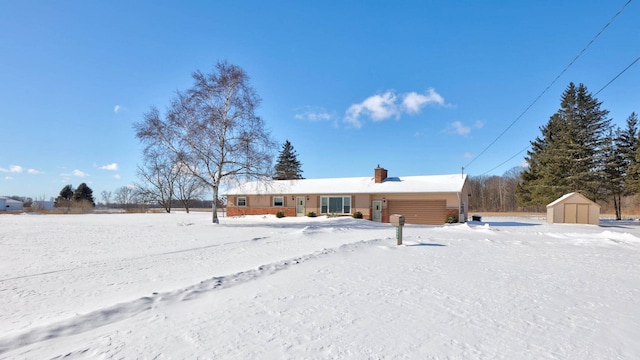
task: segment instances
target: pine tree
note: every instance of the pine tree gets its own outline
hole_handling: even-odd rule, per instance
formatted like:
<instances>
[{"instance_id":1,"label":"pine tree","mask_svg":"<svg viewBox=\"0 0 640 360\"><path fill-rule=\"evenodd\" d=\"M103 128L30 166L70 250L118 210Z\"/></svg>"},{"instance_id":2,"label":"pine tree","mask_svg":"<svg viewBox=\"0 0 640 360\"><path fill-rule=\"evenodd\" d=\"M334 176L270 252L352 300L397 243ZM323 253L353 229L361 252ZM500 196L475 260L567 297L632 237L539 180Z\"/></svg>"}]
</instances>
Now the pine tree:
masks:
<instances>
[{"instance_id":1,"label":"pine tree","mask_svg":"<svg viewBox=\"0 0 640 360\"><path fill-rule=\"evenodd\" d=\"M303 179L302 175L301 164L293 147L287 139L278 157L277 163L275 167L275 175L272 179L278 180L282 180Z\"/></svg>"},{"instance_id":2,"label":"pine tree","mask_svg":"<svg viewBox=\"0 0 640 360\"><path fill-rule=\"evenodd\" d=\"M71 184L67 184L69 185L64 186L62 190L60 191L58 199L59 198L65 200L71 200L73 196L74 192L73 186Z\"/></svg>"},{"instance_id":3,"label":"pine tree","mask_svg":"<svg viewBox=\"0 0 640 360\"><path fill-rule=\"evenodd\" d=\"M625 191L624 195L640 192L640 133L638 127L638 120L636 112L632 112L626 121L626 129L622 131L617 139L620 150L625 162Z\"/></svg>"},{"instance_id":4,"label":"pine tree","mask_svg":"<svg viewBox=\"0 0 640 360\"><path fill-rule=\"evenodd\" d=\"M59 207L70 207L70 204L73 197L74 191L73 186L70 184L64 186L60 192L58 197L55 199L54 203L54 207L58 208Z\"/></svg>"},{"instance_id":5,"label":"pine tree","mask_svg":"<svg viewBox=\"0 0 640 360\"><path fill-rule=\"evenodd\" d=\"M616 135L614 138L613 130L611 129L608 136L605 140L602 153L604 161L603 166L603 189L613 200L617 220L621 220L621 198L625 191L625 182L624 180L626 168L625 159L620 147L619 140L622 135L620 129L616 129Z\"/></svg>"},{"instance_id":6,"label":"pine tree","mask_svg":"<svg viewBox=\"0 0 640 360\"><path fill-rule=\"evenodd\" d=\"M576 86L571 82L561 97L561 107L550 119L546 126L541 127L542 136L531 142L532 148L527 155L528 169L522 173L522 181L517 190L520 206L542 206L569 192L577 191L594 200L603 197L602 190L605 139L610 127L610 121L607 117L608 111L600 108L601 103L591 95L583 84Z\"/></svg>"},{"instance_id":7,"label":"pine tree","mask_svg":"<svg viewBox=\"0 0 640 360\"><path fill-rule=\"evenodd\" d=\"M95 202L93 196L93 190L85 183L81 183L75 191L74 190L73 196L73 200L76 202L85 202L90 204L95 207Z\"/></svg>"}]
</instances>

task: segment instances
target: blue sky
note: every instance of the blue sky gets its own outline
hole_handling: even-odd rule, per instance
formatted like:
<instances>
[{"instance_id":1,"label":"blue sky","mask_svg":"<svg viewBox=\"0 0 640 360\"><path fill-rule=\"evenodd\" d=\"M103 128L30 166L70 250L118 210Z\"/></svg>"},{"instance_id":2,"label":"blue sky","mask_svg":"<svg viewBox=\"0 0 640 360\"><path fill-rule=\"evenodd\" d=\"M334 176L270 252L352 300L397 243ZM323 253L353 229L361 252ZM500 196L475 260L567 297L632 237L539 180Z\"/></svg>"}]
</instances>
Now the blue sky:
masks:
<instances>
[{"instance_id":1,"label":"blue sky","mask_svg":"<svg viewBox=\"0 0 640 360\"><path fill-rule=\"evenodd\" d=\"M306 178L370 176L378 164L388 169L390 176L460 173L462 166L469 175L500 174L523 163L525 149L559 106L560 96L570 82L584 83L591 92L597 92L640 55L640 3L633 0L575 62L505 134L498 138L625 5L628 0L538 1L146 1L0 1L0 128L4 139L0 157L0 195L17 195L48 199L56 196L65 184L88 183L99 201L102 190L110 191L137 182L136 169L141 162L141 148L132 127L152 105L164 110L176 91L191 87L193 70L210 71L216 62L225 60L244 68L262 101L258 114L263 117L274 139L281 143L289 139L297 152ZM597 95L615 124L623 125L631 111L640 112L640 66L638 62Z\"/></svg>"}]
</instances>

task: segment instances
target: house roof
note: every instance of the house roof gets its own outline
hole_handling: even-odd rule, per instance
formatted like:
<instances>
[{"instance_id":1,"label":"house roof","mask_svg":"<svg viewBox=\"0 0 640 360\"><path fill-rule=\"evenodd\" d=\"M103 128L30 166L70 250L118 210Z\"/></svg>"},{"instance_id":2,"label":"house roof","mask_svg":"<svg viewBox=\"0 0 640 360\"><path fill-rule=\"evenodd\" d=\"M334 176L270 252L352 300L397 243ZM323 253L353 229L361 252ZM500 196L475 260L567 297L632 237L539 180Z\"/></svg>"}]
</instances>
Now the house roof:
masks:
<instances>
[{"instance_id":1,"label":"house roof","mask_svg":"<svg viewBox=\"0 0 640 360\"><path fill-rule=\"evenodd\" d=\"M564 195L552 202L547 205L546 207L552 207L572 197L579 197L586 201L587 201L598 207L600 207L600 205L589 199L583 195L577 192L573 192Z\"/></svg>"},{"instance_id":2,"label":"house roof","mask_svg":"<svg viewBox=\"0 0 640 360\"><path fill-rule=\"evenodd\" d=\"M403 193L440 193L461 192L468 175L454 174L450 175L411 176L401 177L388 177L380 183L376 183L373 177L330 178L320 179L280 180L256 181L248 182L227 191L225 195L256 195L279 194L287 195L298 194L338 194Z\"/></svg>"}]
</instances>

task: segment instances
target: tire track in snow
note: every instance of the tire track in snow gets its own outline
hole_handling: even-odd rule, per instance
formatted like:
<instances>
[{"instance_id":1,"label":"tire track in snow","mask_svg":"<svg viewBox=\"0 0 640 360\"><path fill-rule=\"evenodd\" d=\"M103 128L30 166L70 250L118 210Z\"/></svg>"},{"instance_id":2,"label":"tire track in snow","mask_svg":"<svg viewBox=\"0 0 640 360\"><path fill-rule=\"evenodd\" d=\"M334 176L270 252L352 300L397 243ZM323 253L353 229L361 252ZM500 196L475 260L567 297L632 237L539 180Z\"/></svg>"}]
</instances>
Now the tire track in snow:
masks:
<instances>
[{"instance_id":1,"label":"tire track in snow","mask_svg":"<svg viewBox=\"0 0 640 360\"><path fill-rule=\"evenodd\" d=\"M353 251L360 247L381 241L381 239L365 240L340 246L336 248L324 249L308 254L260 266L257 268L225 276L214 277L183 289L161 293L155 293L151 296L147 296L131 301L107 307L66 320L28 330L22 333L0 338L0 354L43 341L80 334L86 332L127 319L162 305L185 301L193 300L204 294L242 284L288 269L293 266L309 260L313 260L343 251Z\"/></svg>"}]
</instances>

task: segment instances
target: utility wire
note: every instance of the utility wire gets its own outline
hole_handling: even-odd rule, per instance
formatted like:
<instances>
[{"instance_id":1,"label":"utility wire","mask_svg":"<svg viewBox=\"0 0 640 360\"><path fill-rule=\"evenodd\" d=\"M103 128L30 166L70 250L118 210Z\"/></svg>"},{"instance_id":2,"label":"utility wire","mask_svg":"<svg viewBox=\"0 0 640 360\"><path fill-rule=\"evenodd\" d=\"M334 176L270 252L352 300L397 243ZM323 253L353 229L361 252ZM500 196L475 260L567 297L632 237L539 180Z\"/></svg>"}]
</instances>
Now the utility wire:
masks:
<instances>
[{"instance_id":1,"label":"utility wire","mask_svg":"<svg viewBox=\"0 0 640 360\"><path fill-rule=\"evenodd\" d=\"M515 154L503 162L497 165L493 168L487 171L480 175L485 175L500 167L514 158L530 148L531 145L527 145L526 147L519 151Z\"/></svg>"},{"instance_id":2,"label":"utility wire","mask_svg":"<svg viewBox=\"0 0 640 360\"><path fill-rule=\"evenodd\" d=\"M614 77L608 82L599 90L594 94L594 97L599 93L602 91L612 83L619 77L636 63L640 60L640 56L633 61L625 68L621 71ZM487 171L480 175L485 175L500 167L529 148L532 145L528 145L528 146L518 152L503 162L499 164L493 168Z\"/></svg>"},{"instance_id":3,"label":"utility wire","mask_svg":"<svg viewBox=\"0 0 640 360\"><path fill-rule=\"evenodd\" d=\"M632 62L624 69L613 78L599 90L593 95L595 96L597 95L607 87L632 66L640 60L640 56L637 58Z\"/></svg>"},{"instance_id":4,"label":"utility wire","mask_svg":"<svg viewBox=\"0 0 640 360\"><path fill-rule=\"evenodd\" d=\"M464 168L468 168L471 164L486 152L490 148L512 127L526 114L529 110L556 82L576 61L594 42L615 19L627 6L632 0L628 0L622 7L605 25L583 49L578 54L556 77L525 109L524 111L517 116L515 120L510 123L496 138L465 166Z\"/></svg>"}]
</instances>

